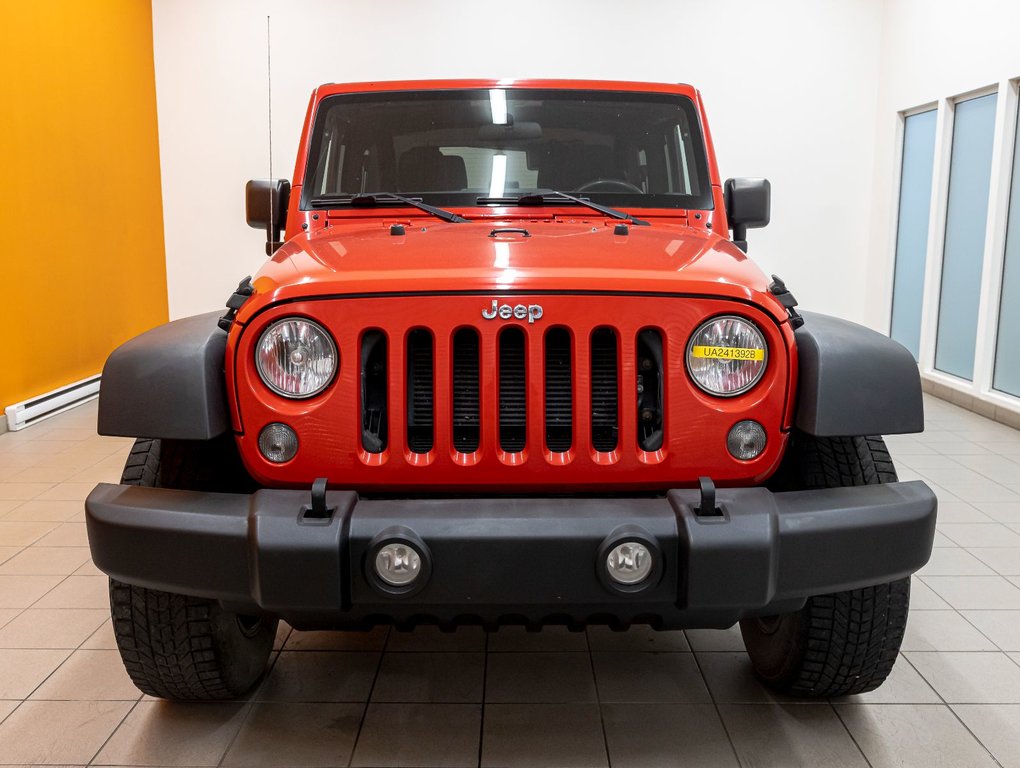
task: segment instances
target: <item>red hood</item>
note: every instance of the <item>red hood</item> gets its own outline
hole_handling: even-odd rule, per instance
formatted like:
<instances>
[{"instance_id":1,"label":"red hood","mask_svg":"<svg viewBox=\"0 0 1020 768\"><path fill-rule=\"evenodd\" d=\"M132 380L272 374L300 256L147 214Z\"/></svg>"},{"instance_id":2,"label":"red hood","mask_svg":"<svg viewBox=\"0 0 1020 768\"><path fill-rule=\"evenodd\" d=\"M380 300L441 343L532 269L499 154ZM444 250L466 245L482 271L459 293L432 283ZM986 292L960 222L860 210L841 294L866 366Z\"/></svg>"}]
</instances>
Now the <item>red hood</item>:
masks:
<instances>
[{"instance_id":1,"label":"red hood","mask_svg":"<svg viewBox=\"0 0 1020 768\"><path fill-rule=\"evenodd\" d=\"M362 223L348 223L293 238L262 267L253 280L256 296L244 305L237 317L241 323L264 306L279 301L320 295L426 292L529 293L543 291L588 291L698 294L745 300L763 307L782 322L787 313L769 292L767 278L747 256L721 236L679 224L654 222L651 226L629 226L629 235L614 235L614 223L598 218L582 221L534 221L502 223L491 220L452 224L426 219L412 219L402 236L390 235L390 222L376 218ZM506 232L489 236L494 229L505 226L525 227L529 235Z\"/></svg>"}]
</instances>

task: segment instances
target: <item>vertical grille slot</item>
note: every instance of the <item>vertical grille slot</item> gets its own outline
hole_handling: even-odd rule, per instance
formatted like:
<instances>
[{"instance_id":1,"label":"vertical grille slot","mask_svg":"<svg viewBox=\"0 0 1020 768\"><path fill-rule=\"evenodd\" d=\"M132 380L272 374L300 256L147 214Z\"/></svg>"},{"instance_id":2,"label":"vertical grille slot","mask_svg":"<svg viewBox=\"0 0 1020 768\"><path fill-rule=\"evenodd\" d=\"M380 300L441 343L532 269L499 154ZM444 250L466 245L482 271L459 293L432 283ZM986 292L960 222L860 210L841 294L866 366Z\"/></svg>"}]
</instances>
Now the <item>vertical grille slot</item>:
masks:
<instances>
[{"instance_id":1,"label":"vertical grille slot","mask_svg":"<svg viewBox=\"0 0 1020 768\"><path fill-rule=\"evenodd\" d=\"M505 452L518 452L524 449L526 442L526 405L525 340L523 332L518 328L511 327L503 330L499 337L499 433L500 445Z\"/></svg>"},{"instance_id":2,"label":"vertical grille slot","mask_svg":"<svg viewBox=\"0 0 1020 768\"><path fill-rule=\"evenodd\" d=\"M453 384L453 442L455 450L464 453L472 453L478 449L480 440L480 414L479 395L480 389L479 374L480 370L478 333L473 329L463 328L454 335L453 342L452 378Z\"/></svg>"},{"instance_id":3,"label":"vertical grille slot","mask_svg":"<svg viewBox=\"0 0 1020 768\"><path fill-rule=\"evenodd\" d=\"M380 330L369 330L363 334L361 346L361 372L362 445L365 451L375 454L381 453L386 449L388 436L387 431L388 416L387 411L387 338Z\"/></svg>"},{"instance_id":4,"label":"vertical grille slot","mask_svg":"<svg viewBox=\"0 0 1020 768\"><path fill-rule=\"evenodd\" d=\"M618 401L617 338L615 332L608 328L599 328L594 331L591 338L591 404L592 444L596 451L606 452L616 450L618 443Z\"/></svg>"},{"instance_id":5,"label":"vertical grille slot","mask_svg":"<svg viewBox=\"0 0 1020 768\"><path fill-rule=\"evenodd\" d=\"M664 370L662 337L659 331L652 329L644 329L638 333L637 344L637 431L639 447L646 451L655 451L661 449L663 442L663 392Z\"/></svg>"},{"instance_id":6,"label":"vertical grille slot","mask_svg":"<svg viewBox=\"0 0 1020 768\"><path fill-rule=\"evenodd\" d=\"M568 331L563 328L553 328L545 335L545 421L546 443L548 450L555 452L568 451L572 445L572 369L571 340Z\"/></svg>"},{"instance_id":7,"label":"vertical grille slot","mask_svg":"<svg viewBox=\"0 0 1020 768\"><path fill-rule=\"evenodd\" d=\"M417 453L426 453L433 449L434 441L434 386L433 363L433 340L431 334L423 329L415 329L408 335L406 355L407 365L407 444L410 451Z\"/></svg>"}]
</instances>

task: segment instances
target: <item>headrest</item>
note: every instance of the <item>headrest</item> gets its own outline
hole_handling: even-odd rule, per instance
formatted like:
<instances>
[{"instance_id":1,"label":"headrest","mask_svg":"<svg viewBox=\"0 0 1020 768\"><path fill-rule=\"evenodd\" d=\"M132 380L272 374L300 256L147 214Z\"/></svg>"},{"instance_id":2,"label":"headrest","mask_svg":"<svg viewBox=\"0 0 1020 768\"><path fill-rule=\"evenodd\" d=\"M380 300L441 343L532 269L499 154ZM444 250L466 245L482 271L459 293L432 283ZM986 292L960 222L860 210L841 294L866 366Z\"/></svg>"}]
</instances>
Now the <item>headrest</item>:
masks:
<instances>
[{"instance_id":1,"label":"headrest","mask_svg":"<svg viewBox=\"0 0 1020 768\"><path fill-rule=\"evenodd\" d=\"M424 146L413 148L401 154L398 161L398 188L402 192L449 191L463 190L467 185L466 168L462 157L454 155L444 155L435 147Z\"/></svg>"}]
</instances>

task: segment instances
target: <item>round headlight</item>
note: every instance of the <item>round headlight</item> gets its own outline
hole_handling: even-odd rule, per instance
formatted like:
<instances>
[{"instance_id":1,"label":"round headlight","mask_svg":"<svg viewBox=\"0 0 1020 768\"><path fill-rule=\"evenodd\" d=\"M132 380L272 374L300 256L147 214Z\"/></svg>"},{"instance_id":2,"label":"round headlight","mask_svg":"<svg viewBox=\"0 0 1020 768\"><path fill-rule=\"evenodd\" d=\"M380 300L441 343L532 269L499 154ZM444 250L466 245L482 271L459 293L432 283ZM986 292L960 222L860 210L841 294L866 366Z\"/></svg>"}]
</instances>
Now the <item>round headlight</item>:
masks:
<instances>
[{"instance_id":1,"label":"round headlight","mask_svg":"<svg viewBox=\"0 0 1020 768\"><path fill-rule=\"evenodd\" d=\"M712 395L728 397L741 394L752 388L763 377L767 360L767 349L763 335L750 321L734 316L720 316L703 323L692 336L687 347L687 367L692 379L698 387Z\"/></svg>"},{"instance_id":2,"label":"round headlight","mask_svg":"<svg viewBox=\"0 0 1020 768\"><path fill-rule=\"evenodd\" d=\"M311 397L323 391L331 382L338 367L338 355L336 345L326 330L316 323L306 319L293 317L276 321L264 331L258 342L255 354L257 369L262 380L272 391L285 397L298 399Z\"/></svg>"}]
</instances>

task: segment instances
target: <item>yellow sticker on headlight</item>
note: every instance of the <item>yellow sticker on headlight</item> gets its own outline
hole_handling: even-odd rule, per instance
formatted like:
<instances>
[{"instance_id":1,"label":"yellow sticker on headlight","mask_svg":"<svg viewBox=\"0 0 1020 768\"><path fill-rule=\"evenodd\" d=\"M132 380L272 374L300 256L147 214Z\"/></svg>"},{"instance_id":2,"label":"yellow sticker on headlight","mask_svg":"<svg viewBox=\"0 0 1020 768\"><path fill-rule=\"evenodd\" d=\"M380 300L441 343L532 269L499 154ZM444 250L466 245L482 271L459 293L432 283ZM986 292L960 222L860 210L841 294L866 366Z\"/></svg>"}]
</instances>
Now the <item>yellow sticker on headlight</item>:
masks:
<instances>
[{"instance_id":1,"label":"yellow sticker on headlight","mask_svg":"<svg viewBox=\"0 0 1020 768\"><path fill-rule=\"evenodd\" d=\"M706 346L696 345L691 348L691 356L697 358L750 361L760 361L764 360L765 353L764 349L748 348L740 348L717 346Z\"/></svg>"}]
</instances>

